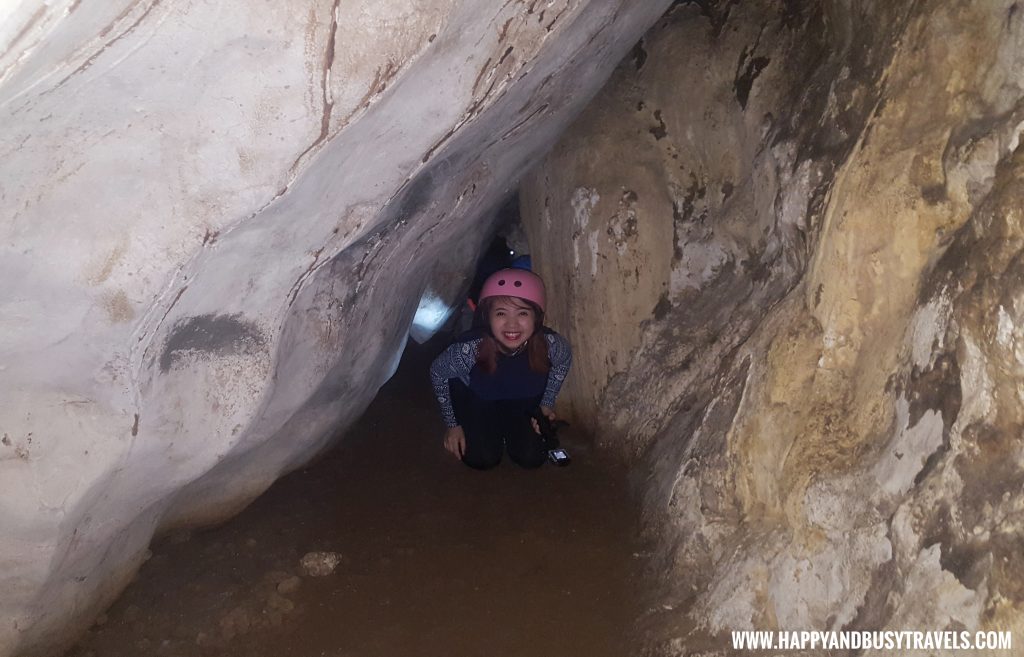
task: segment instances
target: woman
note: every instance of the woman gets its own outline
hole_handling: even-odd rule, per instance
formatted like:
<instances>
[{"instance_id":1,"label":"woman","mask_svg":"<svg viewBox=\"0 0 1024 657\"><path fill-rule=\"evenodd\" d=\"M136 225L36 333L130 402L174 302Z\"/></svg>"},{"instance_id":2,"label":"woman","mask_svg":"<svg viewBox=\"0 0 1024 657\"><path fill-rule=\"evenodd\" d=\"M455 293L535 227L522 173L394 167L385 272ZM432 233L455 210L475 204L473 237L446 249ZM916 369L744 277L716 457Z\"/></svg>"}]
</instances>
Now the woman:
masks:
<instances>
[{"instance_id":1,"label":"woman","mask_svg":"<svg viewBox=\"0 0 1024 657\"><path fill-rule=\"evenodd\" d=\"M572 356L569 344L562 336L543 326L545 303L545 287L540 277L530 271L504 268L488 277L481 290L477 315L482 326L462 335L433 361L430 371L432 382L447 428L444 443L446 449L470 467L484 469L497 466L506 448L510 458L522 467L535 468L543 464L547 456L545 444L531 415L539 411L551 421L555 421L554 403L571 365Z\"/></svg>"}]
</instances>

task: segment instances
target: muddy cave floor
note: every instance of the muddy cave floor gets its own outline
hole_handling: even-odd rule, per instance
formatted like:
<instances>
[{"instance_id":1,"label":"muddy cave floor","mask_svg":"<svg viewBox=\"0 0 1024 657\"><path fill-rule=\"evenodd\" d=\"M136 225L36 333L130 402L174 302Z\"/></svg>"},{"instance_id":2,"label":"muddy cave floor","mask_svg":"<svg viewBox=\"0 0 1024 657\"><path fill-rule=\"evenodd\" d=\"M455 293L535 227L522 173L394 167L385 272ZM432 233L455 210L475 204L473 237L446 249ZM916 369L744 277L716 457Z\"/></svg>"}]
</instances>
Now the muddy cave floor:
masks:
<instances>
[{"instance_id":1,"label":"muddy cave floor","mask_svg":"<svg viewBox=\"0 0 1024 657\"><path fill-rule=\"evenodd\" d=\"M620 657L638 653L636 621L644 615L642 547L637 535L637 512L623 472L594 451L572 428L563 431L563 444L573 452L573 465L525 472L505 459L495 471L477 472L463 466L440 447L443 430L429 387L427 368L441 344L409 345L398 371L335 450L308 467L283 478L242 513L219 527L163 537L152 545L152 555L127 590L65 657L249 657L544 656ZM299 564L303 556L314 551L338 552L342 560L331 575L310 577Z\"/></svg>"}]
</instances>

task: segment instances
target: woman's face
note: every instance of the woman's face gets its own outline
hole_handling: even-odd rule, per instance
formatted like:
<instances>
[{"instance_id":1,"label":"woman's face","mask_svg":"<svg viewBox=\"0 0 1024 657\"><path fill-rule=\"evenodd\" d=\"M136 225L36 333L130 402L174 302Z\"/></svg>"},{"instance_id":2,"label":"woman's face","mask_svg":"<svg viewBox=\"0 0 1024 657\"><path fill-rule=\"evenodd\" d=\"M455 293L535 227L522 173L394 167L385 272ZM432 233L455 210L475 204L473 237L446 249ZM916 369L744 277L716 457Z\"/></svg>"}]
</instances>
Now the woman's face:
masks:
<instances>
[{"instance_id":1,"label":"woman's face","mask_svg":"<svg viewBox=\"0 0 1024 657\"><path fill-rule=\"evenodd\" d=\"M505 350L513 351L521 347L534 333L535 311L526 303L514 297L499 297L491 306L488 318L492 334L499 343Z\"/></svg>"}]
</instances>

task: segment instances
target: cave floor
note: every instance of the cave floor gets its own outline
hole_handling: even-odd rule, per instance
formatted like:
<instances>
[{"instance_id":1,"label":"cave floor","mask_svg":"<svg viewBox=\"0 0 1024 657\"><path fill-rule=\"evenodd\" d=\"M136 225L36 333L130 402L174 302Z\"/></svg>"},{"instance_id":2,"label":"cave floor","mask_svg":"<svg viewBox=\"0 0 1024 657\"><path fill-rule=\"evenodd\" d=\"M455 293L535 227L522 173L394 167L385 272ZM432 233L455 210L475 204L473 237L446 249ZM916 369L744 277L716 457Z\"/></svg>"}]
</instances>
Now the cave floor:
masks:
<instances>
[{"instance_id":1,"label":"cave floor","mask_svg":"<svg viewBox=\"0 0 1024 657\"><path fill-rule=\"evenodd\" d=\"M239 515L217 528L165 536L152 545L152 555L123 595L68 653L66 657L221 656L311 657L614 656L636 654L634 626L642 611L637 515L622 471L599 457L570 427L562 438L574 457L571 467L523 471L506 460L495 470L480 473L464 467L441 448L442 426L428 385L427 366L439 347L410 345L399 369L338 447L305 469L283 478ZM312 551L339 552L342 561L330 576L308 577L299 564L303 556Z\"/></svg>"}]
</instances>

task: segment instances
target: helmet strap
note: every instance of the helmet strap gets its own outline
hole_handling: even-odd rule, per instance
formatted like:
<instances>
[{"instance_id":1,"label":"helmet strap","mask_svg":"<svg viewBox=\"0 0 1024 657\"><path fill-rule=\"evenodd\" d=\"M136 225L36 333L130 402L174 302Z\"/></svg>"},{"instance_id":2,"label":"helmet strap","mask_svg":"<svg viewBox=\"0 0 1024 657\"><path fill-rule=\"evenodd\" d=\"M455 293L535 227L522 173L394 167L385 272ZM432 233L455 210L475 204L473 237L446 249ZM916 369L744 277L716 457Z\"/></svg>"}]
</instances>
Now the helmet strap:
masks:
<instances>
[{"instance_id":1,"label":"helmet strap","mask_svg":"<svg viewBox=\"0 0 1024 657\"><path fill-rule=\"evenodd\" d=\"M504 345L493 334L488 327L488 332L497 345L500 353L505 356L510 357L516 356L523 352L527 347L529 343L529 338L521 345L515 349L510 351L506 349Z\"/></svg>"},{"instance_id":2,"label":"helmet strap","mask_svg":"<svg viewBox=\"0 0 1024 657\"><path fill-rule=\"evenodd\" d=\"M529 340L527 340L513 351L508 354L508 356L516 356L524 351L528 344Z\"/></svg>"}]
</instances>

